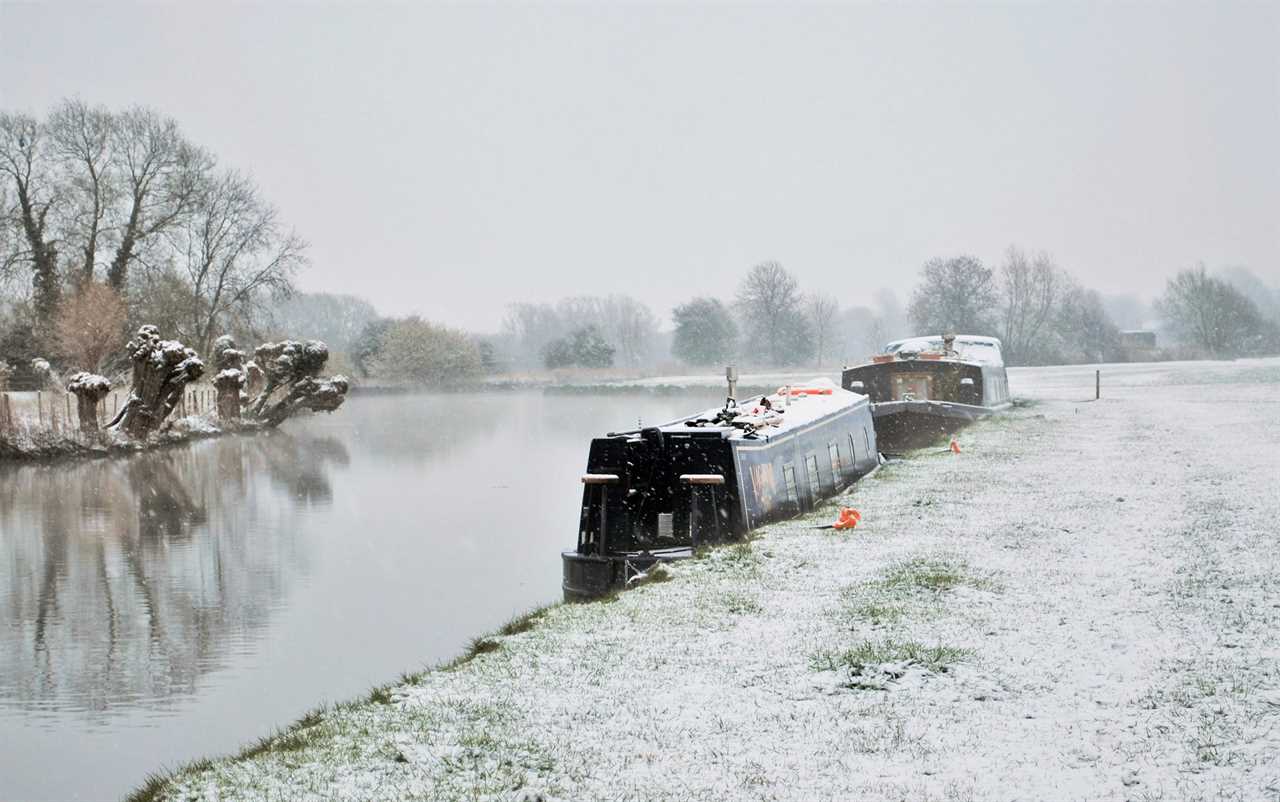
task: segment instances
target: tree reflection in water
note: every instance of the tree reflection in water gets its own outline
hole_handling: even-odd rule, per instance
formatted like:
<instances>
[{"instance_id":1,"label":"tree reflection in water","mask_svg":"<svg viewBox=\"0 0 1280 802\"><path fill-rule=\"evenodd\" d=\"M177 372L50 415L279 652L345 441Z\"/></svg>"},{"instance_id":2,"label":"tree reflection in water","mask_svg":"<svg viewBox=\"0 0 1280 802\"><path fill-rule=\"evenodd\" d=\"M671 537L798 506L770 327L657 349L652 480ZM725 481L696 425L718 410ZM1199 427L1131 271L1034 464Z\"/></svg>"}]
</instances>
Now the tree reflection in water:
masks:
<instances>
[{"instance_id":1,"label":"tree reflection in water","mask_svg":"<svg viewBox=\"0 0 1280 802\"><path fill-rule=\"evenodd\" d=\"M118 460L0 469L0 620L0 702L36 709L84 711L94 718L138 706L155 708L194 690L200 677L222 665L231 650L247 645L279 606L292 581L307 570L307 551L290 522L303 508L326 504L333 498L328 472L351 461L345 446L335 438L295 436L279 430L265 436L220 438Z\"/></svg>"}]
</instances>

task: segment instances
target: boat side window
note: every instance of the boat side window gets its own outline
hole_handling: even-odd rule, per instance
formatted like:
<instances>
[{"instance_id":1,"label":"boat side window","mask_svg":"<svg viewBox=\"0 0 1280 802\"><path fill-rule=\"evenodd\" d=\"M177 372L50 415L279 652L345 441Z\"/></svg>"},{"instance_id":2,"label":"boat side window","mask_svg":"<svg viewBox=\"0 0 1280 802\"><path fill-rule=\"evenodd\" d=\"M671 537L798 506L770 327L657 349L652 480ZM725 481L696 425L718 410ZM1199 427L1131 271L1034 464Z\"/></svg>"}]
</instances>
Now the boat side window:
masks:
<instances>
[{"instance_id":1,"label":"boat side window","mask_svg":"<svg viewBox=\"0 0 1280 802\"><path fill-rule=\"evenodd\" d=\"M852 432L847 436L854 465L856 466L859 460L858 452Z\"/></svg>"},{"instance_id":2,"label":"boat side window","mask_svg":"<svg viewBox=\"0 0 1280 802\"><path fill-rule=\"evenodd\" d=\"M794 466L789 463L783 465L783 475L787 501L798 509L799 505L798 494Z\"/></svg>"},{"instance_id":3,"label":"boat side window","mask_svg":"<svg viewBox=\"0 0 1280 802\"><path fill-rule=\"evenodd\" d=\"M815 504L820 497L821 491L820 477L816 455L811 453L805 457L805 463L810 493L810 501Z\"/></svg>"},{"instance_id":4,"label":"boat side window","mask_svg":"<svg viewBox=\"0 0 1280 802\"><path fill-rule=\"evenodd\" d=\"M865 449L865 453L869 456L872 452L869 440L869 434L867 428L863 425L862 431Z\"/></svg>"},{"instance_id":5,"label":"boat side window","mask_svg":"<svg viewBox=\"0 0 1280 802\"><path fill-rule=\"evenodd\" d=\"M833 486L838 485L842 478L843 472L843 468L838 443L832 442L827 445L831 462L833 481Z\"/></svg>"}]
</instances>

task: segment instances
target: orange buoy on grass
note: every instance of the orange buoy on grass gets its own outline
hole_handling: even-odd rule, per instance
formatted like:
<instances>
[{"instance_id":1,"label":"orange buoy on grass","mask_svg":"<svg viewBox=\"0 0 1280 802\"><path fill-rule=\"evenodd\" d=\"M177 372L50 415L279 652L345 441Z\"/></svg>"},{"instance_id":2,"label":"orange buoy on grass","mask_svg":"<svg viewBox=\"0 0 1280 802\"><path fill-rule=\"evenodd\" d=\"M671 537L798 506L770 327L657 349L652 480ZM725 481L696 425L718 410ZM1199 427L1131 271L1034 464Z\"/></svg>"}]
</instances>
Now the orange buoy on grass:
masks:
<instances>
[{"instance_id":1,"label":"orange buoy on grass","mask_svg":"<svg viewBox=\"0 0 1280 802\"><path fill-rule=\"evenodd\" d=\"M861 517L860 513L855 508L841 508L837 521L831 527L838 530L855 528L860 521Z\"/></svg>"}]
</instances>

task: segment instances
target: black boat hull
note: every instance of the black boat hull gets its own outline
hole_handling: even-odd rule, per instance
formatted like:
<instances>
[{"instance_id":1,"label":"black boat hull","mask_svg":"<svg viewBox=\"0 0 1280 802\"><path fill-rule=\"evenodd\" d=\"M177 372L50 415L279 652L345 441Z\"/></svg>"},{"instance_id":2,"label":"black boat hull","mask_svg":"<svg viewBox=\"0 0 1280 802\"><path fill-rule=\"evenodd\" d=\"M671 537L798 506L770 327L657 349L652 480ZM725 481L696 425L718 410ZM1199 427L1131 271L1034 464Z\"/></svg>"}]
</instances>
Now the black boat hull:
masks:
<instances>
[{"instance_id":1,"label":"black boat hull","mask_svg":"<svg viewBox=\"0 0 1280 802\"><path fill-rule=\"evenodd\" d=\"M647 571L658 563L692 557L692 549L667 549L659 552L611 553L603 555L585 554L572 550L562 552L563 568L562 592L565 602L582 602L600 598L622 589L639 574Z\"/></svg>"},{"instance_id":2,"label":"black boat hull","mask_svg":"<svg viewBox=\"0 0 1280 802\"><path fill-rule=\"evenodd\" d=\"M872 405L877 441L882 451L896 451L926 447L958 431L970 423L1007 408L1008 404L997 407L988 407L939 401L891 401Z\"/></svg>"}]
</instances>

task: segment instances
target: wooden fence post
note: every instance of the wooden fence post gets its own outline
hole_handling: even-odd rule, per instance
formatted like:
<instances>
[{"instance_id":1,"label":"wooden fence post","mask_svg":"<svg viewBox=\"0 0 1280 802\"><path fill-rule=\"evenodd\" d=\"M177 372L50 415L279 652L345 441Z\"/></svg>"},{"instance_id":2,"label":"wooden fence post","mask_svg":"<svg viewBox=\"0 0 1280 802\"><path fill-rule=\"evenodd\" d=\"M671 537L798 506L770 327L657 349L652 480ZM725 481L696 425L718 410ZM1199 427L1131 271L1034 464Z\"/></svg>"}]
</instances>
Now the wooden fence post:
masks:
<instances>
[{"instance_id":1,"label":"wooden fence post","mask_svg":"<svg viewBox=\"0 0 1280 802\"><path fill-rule=\"evenodd\" d=\"M1095 400L1100 400L1100 369L1096 370L1095 377Z\"/></svg>"}]
</instances>

